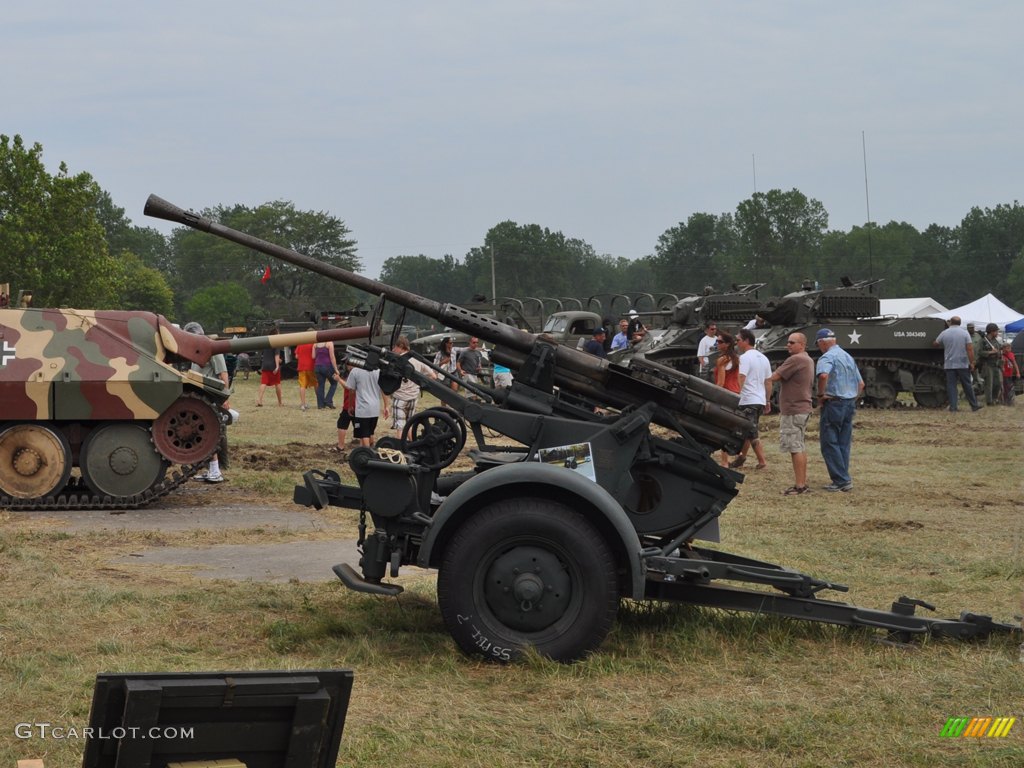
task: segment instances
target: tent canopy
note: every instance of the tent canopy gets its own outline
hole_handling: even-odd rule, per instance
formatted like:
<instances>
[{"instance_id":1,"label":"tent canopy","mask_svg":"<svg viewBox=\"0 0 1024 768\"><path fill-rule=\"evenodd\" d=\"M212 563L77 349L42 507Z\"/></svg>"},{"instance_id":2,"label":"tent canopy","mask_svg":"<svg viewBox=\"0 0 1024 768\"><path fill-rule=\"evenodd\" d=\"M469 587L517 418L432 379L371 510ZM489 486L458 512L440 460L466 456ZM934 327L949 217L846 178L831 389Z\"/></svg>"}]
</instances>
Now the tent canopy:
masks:
<instances>
[{"instance_id":1,"label":"tent canopy","mask_svg":"<svg viewBox=\"0 0 1024 768\"><path fill-rule=\"evenodd\" d=\"M979 330L983 330L985 325L991 322L996 323L1001 329L1005 329L1008 324L1013 325L1024 319L1024 315L1009 307L990 293L966 305L930 315L947 320L954 316L959 316L964 326L972 322Z\"/></svg>"},{"instance_id":2,"label":"tent canopy","mask_svg":"<svg viewBox=\"0 0 1024 768\"><path fill-rule=\"evenodd\" d=\"M946 307L930 297L918 297L916 298L897 298L880 300L880 315L885 316L893 316L902 318L909 317L930 317L937 313L946 311Z\"/></svg>"}]
</instances>

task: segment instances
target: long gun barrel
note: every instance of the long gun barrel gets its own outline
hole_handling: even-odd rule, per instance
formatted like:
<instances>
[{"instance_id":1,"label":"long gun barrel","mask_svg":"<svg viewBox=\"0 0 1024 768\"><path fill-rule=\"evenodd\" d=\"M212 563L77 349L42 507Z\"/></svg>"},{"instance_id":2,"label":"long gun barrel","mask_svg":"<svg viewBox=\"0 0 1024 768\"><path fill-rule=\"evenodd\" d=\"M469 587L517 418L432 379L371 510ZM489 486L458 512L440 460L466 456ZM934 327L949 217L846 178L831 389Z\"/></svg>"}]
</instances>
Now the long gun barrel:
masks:
<instances>
[{"instance_id":1,"label":"long gun barrel","mask_svg":"<svg viewBox=\"0 0 1024 768\"><path fill-rule=\"evenodd\" d=\"M653 417L655 422L670 429L684 428L700 441L715 447L734 447L750 435L751 424L738 410L738 397L695 377L650 363L630 367L614 364L562 344L555 347L555 383L573 392L614 407L624 407L653 401L664 410ZM298 252L238 231L178 207L155 195L150 195L144 207L145 215L166 220L209 233L386 299L439 321L445 325L499 346L495 359L502 361L502 348L508 350L506 359L515 365L530 353L538 340L537 336L450 303L441 303L326 263Z\"/></svg>"},{"instance_id":2,"label":"long gun barrel","mask_svg":"<svg viewBox=\"0 0 1024 768\"><path fill-rule=\"evenodd\" d=\"M285 334L212 340L207 337L185 332L163 321L160 326L161 336L165 349L183 358L201 365L205 365L214 354L247 352L266 349L280 349L309 343L347 341L370 338L371 330L369 326L361 326L331 329L303 331Z\"/></svg>"}]
</instances>

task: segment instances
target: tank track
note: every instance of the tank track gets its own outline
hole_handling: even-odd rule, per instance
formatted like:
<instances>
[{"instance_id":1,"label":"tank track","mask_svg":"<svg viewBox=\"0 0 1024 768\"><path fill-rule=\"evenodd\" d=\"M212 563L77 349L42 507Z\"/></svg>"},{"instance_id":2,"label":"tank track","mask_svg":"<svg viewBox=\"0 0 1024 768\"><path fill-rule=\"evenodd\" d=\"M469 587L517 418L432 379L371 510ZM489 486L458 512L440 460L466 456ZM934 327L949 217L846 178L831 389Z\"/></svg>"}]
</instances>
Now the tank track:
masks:
<instances>
[{"instance_id":1,"label":"tank track","mask_svg":"<svg viewBox=\"0 0 1024 768\"><path fill-rule=\"evenodd\" d=\"M80 477L73 477L61 493L43 498L23 499L0 495L0 508L16 511L43 511L92 510L131 510L140 508L169 493L193 477L205 464L200 463L181 467L177 470L170 472L159 482L140 494L114 497L97 495L83 483Z\"/></svg>"},{"instance_id":2,"label":"tank track","mask_svg":"<svg viewBox=\"0 0 1024 768\"><path fill-rule=\"evenodd\" d=\"M854 357L860 368L866 365L877 367L886 367L893 363L897 363L897 370L906 370L912 373L915 379L920 373L931 370L943 374L942 369L918 361L889 357ZM930 406L925 406L917 403L915 398L914 403L905 403L897 402L889 409L907 409L920 408L928 410L935 410ZM881 407L869 402L864 404L868 407Z\"/></svg>"}]
</instances>

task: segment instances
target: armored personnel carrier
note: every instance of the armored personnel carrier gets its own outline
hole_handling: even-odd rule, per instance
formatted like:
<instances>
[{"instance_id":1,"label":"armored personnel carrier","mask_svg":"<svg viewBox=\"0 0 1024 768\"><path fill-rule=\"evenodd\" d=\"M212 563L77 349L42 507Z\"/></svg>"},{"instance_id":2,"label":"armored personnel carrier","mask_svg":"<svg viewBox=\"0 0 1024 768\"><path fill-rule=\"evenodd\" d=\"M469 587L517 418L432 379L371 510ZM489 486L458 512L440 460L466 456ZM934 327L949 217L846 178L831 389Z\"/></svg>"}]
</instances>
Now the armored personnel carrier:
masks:
<instances>
[{"instance_id":1,"label":"armored personnel carrier","mask_svg":"<svg viewBox=\"0 0 1024 768\"><path fill-rule=\"evenodd\" d=\"M367 327L220 340L183 331L158 314L144 312L29 308L0 310L0 507L21 509L138 508L163 495L193 475L222 445L228 413L223 406L231 392L219 381L189 370L190 364L204 365L215 354L283 347L313 341L367 338ZM167 475L170 465L180 465L180 470Z\"/></svg>"},{"instance_id":2,"label":"armored personnel carrier","mask_svg":"<svg viewBox=\"0 0 1024 768\"><path fill-rule=\"evenodd\" d=\"M931 344L945 326L942 320L935 318L908 318L880 317L880 299L874 292L879 280L852 281L845 277L839 287L820 289L806 283L800 290L766 302L759 313L771 327L758 335L757 346L776 365L787 357L786 340L792 332L801 332L808 338L808 352L817 358L814 340L818 330L826 326L834 331L841 346L856 360L865 382L864 403L883 408L894 406L899 392L911 392L918 405L925 407L942 407L946 402L945 380L942 368L942 353Z\"/></svg>"}]
</instances>

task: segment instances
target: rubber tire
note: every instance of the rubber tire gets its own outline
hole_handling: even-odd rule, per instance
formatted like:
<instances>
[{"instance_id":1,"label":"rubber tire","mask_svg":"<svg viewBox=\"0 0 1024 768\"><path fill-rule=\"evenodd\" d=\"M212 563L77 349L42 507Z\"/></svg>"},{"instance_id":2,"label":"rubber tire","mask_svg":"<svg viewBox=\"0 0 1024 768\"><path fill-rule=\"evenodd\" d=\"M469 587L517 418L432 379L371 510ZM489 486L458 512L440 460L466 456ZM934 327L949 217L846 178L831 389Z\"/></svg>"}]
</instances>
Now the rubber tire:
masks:
<instances>
[{"instance_id":1,"label":"rubber tire","mask_svg":"<svg viewBox=\"0 0 1024 768\"><path fill-rule=\"evenodd\" d=\"M450 634L465 653L500 662L515 661L528 647L554 661L569 662L582 658L601 644L615 621L619 603L616 562L605 540L581 514L562 504L534 497L498 501L477 511L458 529L444 552L437 585L439 607ZM488 604L483 588L490 567L503 553L518 547L540 548L560 561L569 576L571 588L570 604L554 623L538 631L520 631L500 620Z\"/></svg>"}]
</instances>

